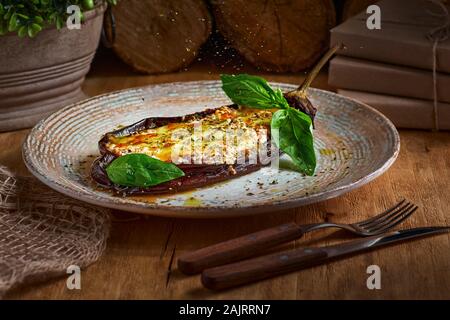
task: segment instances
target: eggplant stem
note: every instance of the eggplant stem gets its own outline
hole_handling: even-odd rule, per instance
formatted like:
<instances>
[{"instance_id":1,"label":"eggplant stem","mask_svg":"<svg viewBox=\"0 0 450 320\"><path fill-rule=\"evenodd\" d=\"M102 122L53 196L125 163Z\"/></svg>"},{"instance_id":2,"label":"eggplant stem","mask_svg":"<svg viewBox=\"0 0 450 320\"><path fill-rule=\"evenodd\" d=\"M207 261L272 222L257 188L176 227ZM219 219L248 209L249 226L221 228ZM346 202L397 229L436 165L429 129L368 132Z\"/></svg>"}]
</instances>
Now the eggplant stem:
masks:
<instances>
[{"instance_id":1,"label":"eggplant stem","mask_svg":"<svg viewBox=\"0 0 450 320\"><path fill-rule=\"evenodd\" d=\"M328 50L321 58L318 62L308 74L306 78L300 87L296 90L299 95L307 97L306 96L306 92L309 87L320 71L323 67L328 61L337 51L343 47L341 43L338 43L333 47Z\"/></svg>"}]
</instances>

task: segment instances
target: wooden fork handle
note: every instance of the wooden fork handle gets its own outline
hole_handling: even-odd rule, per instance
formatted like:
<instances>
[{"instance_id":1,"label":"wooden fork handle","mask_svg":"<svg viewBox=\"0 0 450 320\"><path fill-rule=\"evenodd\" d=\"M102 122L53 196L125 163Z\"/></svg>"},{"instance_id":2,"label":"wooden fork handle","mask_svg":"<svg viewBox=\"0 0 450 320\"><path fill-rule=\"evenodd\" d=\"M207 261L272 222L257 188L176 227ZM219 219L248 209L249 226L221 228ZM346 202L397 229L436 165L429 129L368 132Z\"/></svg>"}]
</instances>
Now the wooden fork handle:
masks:
<instances>
[{"instance_id":1,"label":"wooden fork handle","mask_svg":"<svg viewBox=\"0 0 450 320\"><path fill-rule=\"evenodd\" d=\"M282 225L233 239L210 246L188 253L181 255L178 259L178 269L185 274L194 274L199 273L205 269L258 255L269 248L301 237L303 233L303 228L295 223L288 223Z\"/></svg>"},{"instance_id":2,"label":"wooden fork handle","mask_svg":"<svg viewBox=\"0 0 450 320\"><path fill-rule=\"evenodd\" d=\"M255 258L204 270L201 277L202 283L206 288L213 290L221 290L276 276L311 266L319 262L328 256L327 252L319 248L306 248L282 252Z\"/></svg>"}]
</instances>

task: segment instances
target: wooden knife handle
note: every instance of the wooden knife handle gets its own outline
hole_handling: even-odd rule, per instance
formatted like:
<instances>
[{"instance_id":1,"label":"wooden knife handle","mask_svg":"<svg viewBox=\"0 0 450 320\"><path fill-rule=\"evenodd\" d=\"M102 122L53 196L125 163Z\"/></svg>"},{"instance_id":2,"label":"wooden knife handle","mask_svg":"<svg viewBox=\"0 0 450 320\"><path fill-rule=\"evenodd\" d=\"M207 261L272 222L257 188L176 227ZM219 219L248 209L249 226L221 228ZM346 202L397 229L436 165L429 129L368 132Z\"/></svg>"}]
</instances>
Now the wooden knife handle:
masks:
<instances>
[{"instance_id":1,"label":"wooden knife handle","mask_svg":"<svg viewBox=\"0 0 450 320\"><path fill-rule=\"evenodd\" d=\"M255 258L204 270L201 277L202 283L206 288L213 290L221 290L249 283L305 268L320 262L320 261L328 256L325 250L318 248L303 248L301 249L291 250Z\"/></svg>"},{"instance_id":2,"label":"wooden knife handle","mask_svg":"<svg viewBox=\"0 0 450 320\"><path fill-rule=\"evenodd\" d=\"M269 248L301 237L303 233L303 228L295 223L289 223L233 239L210 246L191 252L181 255L178 259L178 269L185 274L194 274L199 273L205 269L251 257L263 252Z\"/></svg>"}]
</instances>

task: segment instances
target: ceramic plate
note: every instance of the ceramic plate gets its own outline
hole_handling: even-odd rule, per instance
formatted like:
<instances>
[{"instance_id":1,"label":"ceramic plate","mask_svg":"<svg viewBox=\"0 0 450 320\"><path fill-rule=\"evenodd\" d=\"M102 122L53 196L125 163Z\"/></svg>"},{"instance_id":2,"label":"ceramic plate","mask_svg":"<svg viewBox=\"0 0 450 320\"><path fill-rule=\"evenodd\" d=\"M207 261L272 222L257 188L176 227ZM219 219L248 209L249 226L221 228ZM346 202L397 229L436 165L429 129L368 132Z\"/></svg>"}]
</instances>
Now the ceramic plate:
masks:
<instances>
[{"instance_id":1,"label":"ceramic plate","mask_svg":"<svg viewBox=\"0 0 450 320\"><path fill-rule=\"evenodd\" d=\"M184 193L146 197L120 197L96 187L89 174L91 163L99 155L97 143L103 134L124 125L128 125L150 116L170 116L187 114L230 103L221 90L220 81L200 81L157 85L117 92L92 98L65 108L43 120L32 130L24 143L23 150L24 161L31 172L44 183L56 190L69 196L97 205L140 213L176 217L218 217L242 215L295 207L335 197L361 186L379 176L391 166L399 153L399 136L393 124L381 114L368 106L330 92L314 89L309 92L310 98L319 111L316 119L315 142L318 164L315 177L308 177L288 169L275 170L268 168L222 183ZM287 91L294 89L293 85L274 83L273 85ZM280 161L287 163L290 159L282 157Z\"/></svg>"}]
</instances>

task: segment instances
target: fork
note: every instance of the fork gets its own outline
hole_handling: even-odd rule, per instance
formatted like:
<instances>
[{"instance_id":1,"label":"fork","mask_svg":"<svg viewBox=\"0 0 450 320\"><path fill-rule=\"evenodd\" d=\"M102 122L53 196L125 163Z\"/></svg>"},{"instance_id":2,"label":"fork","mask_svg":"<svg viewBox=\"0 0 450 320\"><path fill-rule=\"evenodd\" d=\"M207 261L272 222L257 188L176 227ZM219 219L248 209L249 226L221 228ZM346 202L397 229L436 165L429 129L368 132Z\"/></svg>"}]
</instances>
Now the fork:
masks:
<instances>
[{"instance_id":1,"label":"fork","mask_svg":"<svg viewBox=\"0 0 450 320\"><path fill-rule=\"evenodd\" d=\"M333 223L329 222L301 225L291 222L226 241L191 252L185 253L178 258L178 269L185 274L196 274L201 272L205 269L255 256L274 246L300 238L306 233L316 230L327 228L336 228L343 229L358 236L365 237L381 234L391 229L405 220L419 208L406 200L402 200L394 206L376 216L365 220L350 224Z\"/></svg>"}]
</instances>

